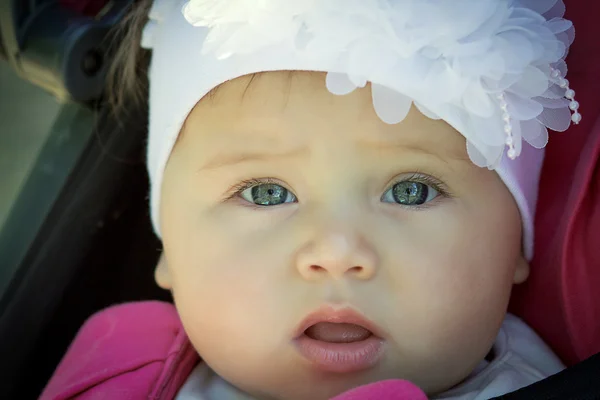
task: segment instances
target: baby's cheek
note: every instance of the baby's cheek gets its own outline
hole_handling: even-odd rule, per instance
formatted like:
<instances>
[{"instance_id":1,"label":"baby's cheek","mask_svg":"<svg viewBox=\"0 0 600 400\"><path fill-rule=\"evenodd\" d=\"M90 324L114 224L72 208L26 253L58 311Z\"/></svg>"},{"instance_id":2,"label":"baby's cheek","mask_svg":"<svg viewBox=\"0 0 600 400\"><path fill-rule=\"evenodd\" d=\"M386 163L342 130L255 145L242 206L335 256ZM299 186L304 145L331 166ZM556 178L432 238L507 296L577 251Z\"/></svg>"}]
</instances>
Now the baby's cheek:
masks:
<instances>
[{"instance_id":1,"label":"baby's cheek","mask_svg":"<svg viewBox=\"0 0 600 400\"><path fill-rule=\"evenodd\" d=\"M188 333L210 343L213 337L215 342L229 343L229 347L235 347L239 343L247 343L264 336L261 330L264 324L259 324L259 317L264 318L272 301L268 298L276 285L262 267L243 251L244 245L225 244L226 239L218 235L198 234L195 242L205 244L201 246L192 246L180 250L186 253L178 258L180 264L170 266L175 271L173 290L178 309Z\"/></svg>"},{"instance_id":2,"label":"baby's cheek","mask_svg":"<svg viewBox=\"0 0 600 400\"><path fill-rule=\"evenodd\" d=\"M428 235L428 249L414 242L410 248L417 249L421 255L418 267L410 267L410 275L402 275L404 268L397 268L397 279L402 290L397 290L400 313L393 313L399 316L395 321L397 329L405 338L399 337L400 350L418 362L419 376L428 377L423 385L427 387L439 388L451 381L448 370L453 372L455 379L462 380L485 356L493 342L504 317L512 283L510 279L511 262L509 254L502 255L489 246L481 246L477 252L477 239L484 242L490 238L464 224L453 227L446 225L447 231L443 232L432 230ZM463 231L462 235L455 233Z\"/></svg>"},{"instance_id":3,"label":"baby's cheek","mask_svg":"<svg viewBox=\"0 0 600 400\"><path fill-rule=\"evenodd\" d=\"M187 334L194 347L203 359L217 374L238 387L250 391L258 391L263 388L281 386L281 380L288 378L290 366L284 363L289 357L290 348L280 348L281 334L278 329L279 323L270 312L273 299L268 298L269 292L261 291L263 284L250 274L245 273L241 267L238 278L233 280L224 272L214 272L204 275L207 279L200 284L175 290L174 295L178 310ZM222 265L227 271L231 266Z\"/></svg>"},{"instance_id":4,"label":"baby's cheek","mask_svg":"<svg viewBox=\"0 0 600 400\"><path fill-rule=\"evenodd\" d=\"M258 326L256 319L256 313L249 310L260 310L261 298L257 297L256 292L249 289L252 285L246 278L246 284L241 284L246 277L242 276L233 281L224 274L213 272L209 274L203 274L203 280L198 282L178 283L174 288L174 296L180 316L188 336L200 354L208 359L235 360L241 360L248 359L250 355L244 353L252 347L251 343L258 336L256 330Z\"/></svg>"}]
</instances>

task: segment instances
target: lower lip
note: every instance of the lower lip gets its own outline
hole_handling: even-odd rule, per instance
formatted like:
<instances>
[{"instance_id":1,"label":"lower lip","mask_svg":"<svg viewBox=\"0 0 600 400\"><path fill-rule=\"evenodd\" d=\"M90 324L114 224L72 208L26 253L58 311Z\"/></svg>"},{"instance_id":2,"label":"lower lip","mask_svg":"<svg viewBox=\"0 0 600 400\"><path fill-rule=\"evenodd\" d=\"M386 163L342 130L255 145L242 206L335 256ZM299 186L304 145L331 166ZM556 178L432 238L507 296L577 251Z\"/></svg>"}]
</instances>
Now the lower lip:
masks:
<instances>
[{"instance_id":1,"label":"lower lip","mask_svg":"<svg viewBox=\"0 0 600 400\"><path fill-rule=\"evenodd\" d=\"M304 334L296 339L296 346L301 355L306 359L312 363L319 369L327 372L342 373L356 372L373 367L383 356L383 339L373 336L364 340L350 343L337 343L325 342L313 339Z\"/></svg>"}]
</instances>

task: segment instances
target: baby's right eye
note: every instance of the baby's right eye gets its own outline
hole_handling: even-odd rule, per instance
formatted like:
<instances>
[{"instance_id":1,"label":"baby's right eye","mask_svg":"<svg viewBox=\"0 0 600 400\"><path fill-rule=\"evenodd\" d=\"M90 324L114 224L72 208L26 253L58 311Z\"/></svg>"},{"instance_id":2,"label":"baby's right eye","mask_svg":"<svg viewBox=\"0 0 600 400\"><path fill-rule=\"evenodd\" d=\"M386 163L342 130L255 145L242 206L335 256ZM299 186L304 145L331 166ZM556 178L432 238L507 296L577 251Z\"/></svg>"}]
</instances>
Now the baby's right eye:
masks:
<instances>
[{"instance_id":1,"label":"baby's right eye","mask_svg":"<svg viewBox=\"0 0 600 400\"><path fill-rule=\"evenodd\" d=\"M287 189L282 186L275 183L268 182L266 183L257 183L242 190L239 194L241 198L248 202L258 206L274 206L289 203L294 203L298 201L295 195Z\"/></svg>"}]
</instances>

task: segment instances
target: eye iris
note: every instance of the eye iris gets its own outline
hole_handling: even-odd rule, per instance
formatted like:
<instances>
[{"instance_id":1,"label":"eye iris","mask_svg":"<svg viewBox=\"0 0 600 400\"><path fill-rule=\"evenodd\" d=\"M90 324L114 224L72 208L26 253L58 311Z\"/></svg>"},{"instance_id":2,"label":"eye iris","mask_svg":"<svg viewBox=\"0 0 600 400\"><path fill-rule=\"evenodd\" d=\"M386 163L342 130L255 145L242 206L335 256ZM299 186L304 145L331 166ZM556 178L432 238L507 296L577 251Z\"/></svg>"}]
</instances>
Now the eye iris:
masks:
<instances>
[{"instance_id":1,"label":"eye iris","mask_svg":"<svg viewBox=\"0 0 600 400\"><path fill-rule=\"evenodd\" d=\"M428 186L424 184L417 182L399 182L393 186L392 191L393 197L396 202L403 205L420 205L425 203L427 199L428 195Z\"/></svg>"},{"instance_id":2,"label":"eye iris","mask_svg":"<svg viewBox=\"0 0 600 400\"><path fill-rule=\"evenodd\" d=\"M281 204L285 202L288 195L288 190L279 185L273 184L262 184L260 185L254 186L251 190L252 199L255 204L263 206L277 205Z\"/></svg>"}]
</instances>

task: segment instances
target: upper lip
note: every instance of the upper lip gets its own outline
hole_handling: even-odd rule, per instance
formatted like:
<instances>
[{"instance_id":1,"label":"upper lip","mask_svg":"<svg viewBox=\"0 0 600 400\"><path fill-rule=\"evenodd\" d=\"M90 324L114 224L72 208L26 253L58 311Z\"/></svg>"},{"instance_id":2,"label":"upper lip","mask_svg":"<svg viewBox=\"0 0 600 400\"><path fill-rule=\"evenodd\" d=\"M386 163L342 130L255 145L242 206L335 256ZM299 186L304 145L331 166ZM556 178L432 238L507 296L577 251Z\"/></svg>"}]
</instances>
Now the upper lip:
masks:
<instances>
[{"instance_id":1,"label":"upper lip","mask_svg":"<svg viewBox=\"0 0 600 400\"><path fill-rule=\"evenodd\" d=\"M337 309L331 306L324 306L311 313L305 318L301 322L296 329L294 337L297 338L303 335L306 330L313 325L321 322L340 323L353 324L361 326L367 329L375 336L382 338L384 334L377 325L352 308L348 307Z\"/></svg>"}]
</instances>

